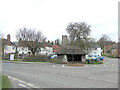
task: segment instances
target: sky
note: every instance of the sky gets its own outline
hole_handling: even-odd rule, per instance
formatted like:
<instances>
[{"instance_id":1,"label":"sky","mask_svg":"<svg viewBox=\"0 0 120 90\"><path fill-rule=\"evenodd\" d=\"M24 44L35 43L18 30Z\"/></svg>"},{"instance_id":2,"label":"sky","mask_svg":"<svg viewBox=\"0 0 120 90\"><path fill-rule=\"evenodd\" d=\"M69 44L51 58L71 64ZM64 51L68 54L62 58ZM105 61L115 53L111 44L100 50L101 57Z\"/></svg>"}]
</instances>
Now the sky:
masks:
<instances>
[{"instance_id":1,"label":"sky","mask_svg":"<svg viewBox=\"0 0 120 90\"><path fill-rule=\"evenodd\" d=\"M102 35L103 34L107 34L111 39L112 40L117 42L118 40L118 1L120 0L0 0L0 33L3 33L5 38L6 38L6 35L9 34L11 35L11 41L16 41L15 33L16 35L16 33L19 29L24 27L38 30L42 32L47 38L47 40L53 41L58 38L61 39L62 39L62 35L67 35L66 29L69 23L74 22L85 22L89 25L91 25L91 35L89 35L97 41Z\"/></svg>"}]
</instances>

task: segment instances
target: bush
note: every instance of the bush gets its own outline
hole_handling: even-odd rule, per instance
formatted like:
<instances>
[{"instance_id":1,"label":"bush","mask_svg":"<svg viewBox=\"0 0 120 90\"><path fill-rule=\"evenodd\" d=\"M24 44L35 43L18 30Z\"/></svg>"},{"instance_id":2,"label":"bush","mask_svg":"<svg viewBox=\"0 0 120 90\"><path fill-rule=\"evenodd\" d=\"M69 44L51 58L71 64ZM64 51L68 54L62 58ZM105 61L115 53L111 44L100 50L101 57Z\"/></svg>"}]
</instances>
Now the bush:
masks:
<instances>
[{"instance_id":1,"label":"bush","mask_svg":"<svg viewBox=\"0 0 120 90\"><path fill-rule=\"evenodd\" d=\"M24 55L23 61L28 61L41 62L45 62L49 60L49 57L45 55L26 55L25 57Z\"/></svg>"}]
</instances>

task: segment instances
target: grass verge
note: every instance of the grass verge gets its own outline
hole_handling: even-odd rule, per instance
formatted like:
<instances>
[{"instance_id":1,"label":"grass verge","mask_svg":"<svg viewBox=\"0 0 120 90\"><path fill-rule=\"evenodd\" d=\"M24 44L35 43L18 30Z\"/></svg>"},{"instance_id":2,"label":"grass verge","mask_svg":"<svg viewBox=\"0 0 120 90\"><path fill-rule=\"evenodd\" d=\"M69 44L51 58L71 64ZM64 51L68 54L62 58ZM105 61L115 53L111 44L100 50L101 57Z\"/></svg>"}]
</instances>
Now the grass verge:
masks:
<instances>
[{"instance_id":1,"label":"grass verge","mask_svg":"<svg viewBox=\"0 0 120 90\"><path fill-rule=\"evenodd\" d=\"M0 89L3 88L10 88L10 82L7 76L1 75L0 73L0 79L1 83L0 81L1 85L0 83Z\"/></svg>"},{"instance_id":2,"label":"grass verge","mask_svg":"<svg viewBox=\"0 0 120 90\"><path fill-rule=\"evenodd\" d=\"M109 58L118 58L114 56L113 55L111 56L103 54L102 54L102 56L105 56Z\"/></svg>"}]
</instances>

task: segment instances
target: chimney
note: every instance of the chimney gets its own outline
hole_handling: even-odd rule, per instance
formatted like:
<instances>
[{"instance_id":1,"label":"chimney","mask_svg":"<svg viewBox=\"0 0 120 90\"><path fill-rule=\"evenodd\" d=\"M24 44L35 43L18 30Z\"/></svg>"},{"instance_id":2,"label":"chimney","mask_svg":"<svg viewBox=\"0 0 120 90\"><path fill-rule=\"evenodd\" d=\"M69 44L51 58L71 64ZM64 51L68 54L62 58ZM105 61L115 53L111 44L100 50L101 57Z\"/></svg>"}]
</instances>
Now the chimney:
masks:
<instances>
[{"instance_id":1,"label":"chimney","mask_svg":"<svg viewBox=\"0 0 120 90\"><path fill-rule=\"evenodd\" d=\"M68 42L67 35L62 35L62 45L65 46L69 43Z\"/></svg>"},{"instance_id":2,"label":"chimney","mask_svg":"<svg viewBox=\"0 0 120 90\"><path fill-rule=\"evenodd\" d=\"M10 40L10 34L8 34L7 37L7 43L9 46L11 41Z\"/></svg>"},{"instance_id":3,"label":"chimney","mask_svg":"<svg viewBox=\"0 0 120 90\"><path fill-rule=\"evenodd\" d=\"M48 43L50 43L50 40L48 40Z\"/></svg>"}]
</instances>

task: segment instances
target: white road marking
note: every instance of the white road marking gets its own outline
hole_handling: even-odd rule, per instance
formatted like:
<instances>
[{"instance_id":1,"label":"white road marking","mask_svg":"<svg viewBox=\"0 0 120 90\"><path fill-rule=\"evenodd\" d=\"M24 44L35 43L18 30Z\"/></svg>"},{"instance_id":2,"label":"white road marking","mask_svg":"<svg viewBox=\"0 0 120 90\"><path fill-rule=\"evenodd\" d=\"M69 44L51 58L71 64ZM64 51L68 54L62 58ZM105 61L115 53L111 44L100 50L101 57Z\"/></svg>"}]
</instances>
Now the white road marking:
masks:
<instances>
[{"instance_id":1,"label":"white road marking","mask_svg":"<svg viewBox=\"0 0 120 90\"><path fill-rule=\"evenodd\" d=\"M40 88L38 87L33 87L36 88Z\"/></svg>"},{"instance_id":2,"label":"white road marking","mask_svg":"<svg viewBox=\"0 0 120 90\"><path fill-rule=\"evenodd\" d=\"M40 87L35 87L35 86L29 83L27 83L21 80L14 78L13 78L10 76L7 77L10 78L19 82L21 83L17 84L23 87L30 88L26 86L27 85L33 88L38 88ZM21 84L22 82L23 84ZM24 83L25 85L23 85Z\"/></svg>"},{"instance_id":3,"label":"white road marking","mask_svg":"<svg viewBox=\"0 0 120 90\"><path fill-rule=\"evenodd\" d=\"M28 83L27 85L33 87L34 85Z\"/></svg>"},{"instance_id":4,"label":"white road marking","mask_svg":"<svg viewBox=\"0 0 120 90\"><path fill-rule=\"evenodd\" d=\"M11 78L9 75L8 78Z\"/></svg>"},{"instance_id":5,"label":"white road marking","mask_svg":"<svg viewBox=\"0 0 120 90\"><path fill-rule=\"evenodd\" d=\"M26 83L26 82L19 80L18 81L22 83Z\"/></svg>"},{"instance_id":6,"label":"white road marking","mask_svg":"<svg viewBox=\"0 0 120 90\"><path fill-rule=\"evenodd\" d=\"M14 80L18 80L16 78L12 78Z\"/></svg>"},{"instance_id":7,"label":"white road marking","mask_svg":"<svg viewBox=\"0 0 120 90\"><path fill-rule=\"evenodd\" d=\"M64 67L64 65L61 66Z\"/></svg>"},{"instance_id":8,"label":"white road marking","mask_svg":"<svg viewBox=\"0 0 120 90\"><path fill-rule=\"evenodd\" d=\"M96 66L98 65L93 65Z\"/></svg>"},{"instance_id":9,"label":"white road marking","mask_svg":"<svg viewBox=\"0 0 120 90\"><path fill-rule=\"evenodd\" d=\"M55 65L52 66L55 67Z\"/></svg>"},{"instance_id":10,"label":"white road marking","mask_svg":"<svg viewBox=\"0 0 120 90\"><path fill-rule=\"evenodd\" d=\"M27 89L27 86L22 84L17 84L23 87L26 87Z\"/></svg>"},{"instance_id":11,"label":"white road marking","mask_svg":"<svg viewBox=\"0 0 120 90\"><path fill-rule=\"evenodd\" d=\"M106 66L105 64L104 67Z\"/></svg>"}]
</instances>

